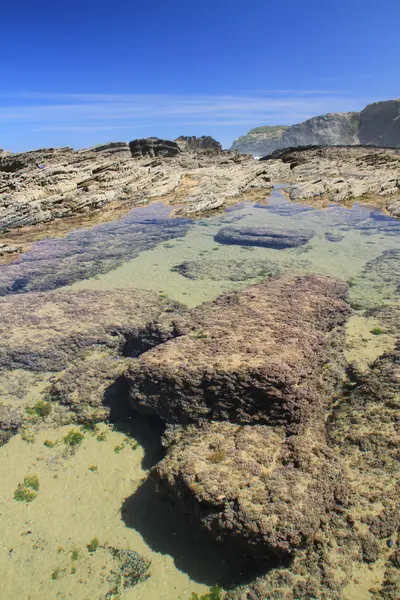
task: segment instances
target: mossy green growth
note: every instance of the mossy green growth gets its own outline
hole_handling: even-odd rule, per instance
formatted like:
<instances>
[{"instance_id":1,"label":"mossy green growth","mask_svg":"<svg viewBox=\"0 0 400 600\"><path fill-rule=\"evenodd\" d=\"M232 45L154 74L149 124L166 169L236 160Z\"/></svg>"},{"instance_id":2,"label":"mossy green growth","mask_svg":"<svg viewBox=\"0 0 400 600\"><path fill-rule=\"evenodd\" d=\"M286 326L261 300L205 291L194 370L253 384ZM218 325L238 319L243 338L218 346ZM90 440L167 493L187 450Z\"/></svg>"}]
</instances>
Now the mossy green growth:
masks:
<instances>
[{"instance_id":1,"label":"mossy green growth","mask_svg":"<svg viewBox=\"0 0 400 600\"><path fill-rule=\"evenodd\" d=\"M100 442L106 441L107 437L107 433L104 431L103 431L96 436L96 440Z\"/></svg>"},{"instance_id":2,"label":"mossy green growth","mask_svg":"<svg viewBox=\"0 0 400 600\"><path fill-rule=\"evenodd\" d=\"M38 477L36 476L28 476L24 478L23 483L19 484L17 488L14 492L14 497L15 501L31 503L36 497L40 486Z\"/></svg>"},{"instance_id":3,"label":"mossy green growth","mask_svg":"<svg viewBox=\"0 0 400 600\"><path fill-rule=\"evenodd\" d=\"M52 406L50 402L46 402L41 400L39 400L35 405L26 409L26 411L28 414L37 418L44 419L52 412Z\"/></svg>"},{"instance_id":4,"label":"mossy green growth","mask_svg":"<svg viewBox=\"0 0 400 600\"><path fill-rule=\"evenodd\" d=\"M37 494L36 492L30 489L25 487L21 484L20 484L14 492L14 499L19 502L24 502L29 503L31 502L36 498Z\"/></svg>"},{"instance_id":5,"label":"mossy green growth","mask_svg":"<svg viewBox=\"0 0 400 600\"><path fill-rule=\"evenodd\" d=\"M196 593L192 593L190 600L224 600L225 596L221 587L217 586L212 586L214 587L211 587L209 592L205 594L200 596Z\"/></svg>"},{"instance_id":6,"label":"mossy green growth","mask_svg":"<svg viewBox=\"0 0 400 600\"><path fill-rule=\"evenodd\" d=\"M49 447L47 448L51 448L55 447L56 444L57 443L50 440L45 440L44 442L44 446Z\"/></svg>"},{"instance_id":7,"label":"mossy green growth","mask_svg":"<svg viewBox=\"0 0 400 600\"><path fill-rule=\"evenodd\" d=\"M92 421L87 421L89 422L84 423L80 428L82 432L86 433L90 433L94 435L94 434L98 432L98 425L97 423Z\"/></svg>"},{"instance_id":8,"label":"mossy green growth","mask_svg":"<svg viewBox=\"0 0 400 600\"><path fill-rule=\"evenodd\" d=\"M31 489L35 491L39 491L40 485L38 476L34 475L32 476L28 476L24 478L23 485L26 487Z\"/></svg>"},{"instance_id":9,"label":"mossy green growth","mask_svg":"<svg viewBox=\"0 0 400 600\"><path fill-rule=\"evenodd\" d=\"M94 537L87 545L87 550L88 548L89 553L93 553L97 551L99 547L99 541L98 537Z\"/></svg>"},{"instance_id":10,"label":"mossy green growth","mask_svg":"<svg viewBox=\"0 0 400 600\"><path fill-rule=\"evenodd\" d=\"M385 330L382 329L378 327L377 327L370 330L370 333L374 335L381 335L386 333Z\"/></svg>"},{"instance_id":11,"label":"mossy green growth","mask_svg":"<svg viewBox=\"0 0 400 600\"><path fill-rule=\"evenodd\" d=\"M75 562L78 560L79 556L79 550L77 548L73 548L71 552L71 559L74 563Z\"/></svg>"},{"instance_id":12,"label":"mossy green growth","mask_svg":"<svg viewBox=\"0 0 400 600\"><path fill-rule=\"evenodd\" d=\"M80 432L75 430L70 430L63 438L64 443L72 447L73 447L77 446L83 442L85 436Z\"/></svg>"},{"instance_id":13,"label":"mossy green growth","mask_svg":"<svg viewBox=\"0 0 400 600\"><path fill-rule=\"evenodd\" d=\"M114 600L122 595L127 588L133 587L150 576L149 569L151 563L145 559L137 552L129 549L120 549L113 547L107 547L107 549L113 557L118 563L118 569L112 572L112 576L108 579L112 585L106 597Z\"/></svg>"},{"instance_id":14,"label":"mossy green growth","mask_svg":"<svg viewBox=\"0 0 400 600\"><path fill-rule=\"evenodd\" d=\"M123 449L124 451L125 445L124 443L123 443L119 445L114 447L114 452L115 454L119 454Z\"/></svg>"}]
</instances>

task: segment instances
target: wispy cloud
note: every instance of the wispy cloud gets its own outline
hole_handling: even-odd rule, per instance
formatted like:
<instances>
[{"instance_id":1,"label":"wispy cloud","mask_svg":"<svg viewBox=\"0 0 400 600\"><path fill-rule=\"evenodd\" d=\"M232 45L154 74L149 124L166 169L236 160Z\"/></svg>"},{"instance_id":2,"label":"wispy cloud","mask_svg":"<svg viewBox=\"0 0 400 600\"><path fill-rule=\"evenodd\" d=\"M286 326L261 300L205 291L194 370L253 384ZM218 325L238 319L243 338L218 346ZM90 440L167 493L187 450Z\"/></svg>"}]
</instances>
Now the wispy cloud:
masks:
<instances>
[{"instance_id":1,"label":"wispy cloud","mask_svg":"<svg viewBox=\"0 0 400 600\"><path fill-rule=\"evenodd\" d=\"M4 91L0 93L0 124L3 131L3 143L15 146L15 140L28 140L29 145L34 147L37 143L77 144L96 143L104 139L102 132L142 128L144 137L152 135L175 137L181 134L197 134L210 133L220 138L227 146L238 135L255 126L267 124L293 124L326 112L343 112L362 109L371 99L356 97L344 90L271 90L265 89L246 94L117 94L72 92L68 93L32 92L15 93Z\"/></svg>"},{"instance_id":2,"label":"wispy cloud","mask_svg":"<svg viewBox=\"0 0 400 600\"><path fill-rule=\"evenodd\" d=\"M179 123L185 121L189 117L199 123L210 121L214 123L227 124L244 122L259 123L278 122L289 123L324 112L358 110L363 101L342 93L314 91L265 90L251 96L217 95L180 96L176 95L95 94L71 93L67 94L37 93L27 93L16 95L10 103L10 95L2 95L0 103L0 122L31 122L37 126L66 127L116 127L118 122L127 121L126 126L136 126L141 124L137 121L160 119L172 119Z\"/></svg>"}]
</instances>

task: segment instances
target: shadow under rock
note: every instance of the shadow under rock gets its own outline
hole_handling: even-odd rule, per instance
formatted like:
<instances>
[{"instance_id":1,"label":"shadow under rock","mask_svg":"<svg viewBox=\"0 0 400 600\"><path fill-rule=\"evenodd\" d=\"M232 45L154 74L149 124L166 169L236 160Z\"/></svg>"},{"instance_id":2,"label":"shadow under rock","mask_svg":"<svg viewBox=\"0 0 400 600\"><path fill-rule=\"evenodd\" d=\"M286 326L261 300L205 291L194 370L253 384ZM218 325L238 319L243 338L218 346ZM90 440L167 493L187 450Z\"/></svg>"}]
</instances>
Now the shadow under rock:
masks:
<instances>
[{"instance_id":1,"label":"shadow under rock","mask_svg":"<svg viewBox=\"0 0 400 600\"><path fill-rule=\"evenodd\" d=\"M139 487L135 493L124 501L121 510L121 516L127 526L134 529L140 533L145 541L153 551L172 556L175 564L178 569L188 574L192 580L209 586L218 584L227 587L247 581L250 577L249 564L245 564L245 557L224 545L213 540L210 534L190 522L187 517L177 508L168 503L164 497L157 493L153 480L149 478ZM254 561L251 565L252 576L265 572L267 568L266 564L254 566ZM254 573L256 567L258 572Z\"/></svg>"}]
</instances>

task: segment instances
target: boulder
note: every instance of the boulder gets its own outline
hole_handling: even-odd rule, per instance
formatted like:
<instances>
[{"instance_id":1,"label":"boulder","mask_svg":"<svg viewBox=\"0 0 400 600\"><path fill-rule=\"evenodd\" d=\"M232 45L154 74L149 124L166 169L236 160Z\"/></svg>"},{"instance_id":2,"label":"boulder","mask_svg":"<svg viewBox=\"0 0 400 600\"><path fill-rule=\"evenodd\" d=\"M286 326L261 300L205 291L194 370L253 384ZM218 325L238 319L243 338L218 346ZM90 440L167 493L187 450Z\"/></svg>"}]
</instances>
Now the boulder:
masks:
<instances>
[{"instance_id":1,"label":"boulder","mask_svg":"<svg viewBox=\"0 0 400 600\"><path fill-rule=\"evenodd\" d=\"M239 551L261 559L269 558L281 559L310 542L318 529L322 517L334 507L344 490L341 469L331 450L310 430L300 435L287 438L283 427L211 422L197 426L189 425L172 438L166 457L155 467L152 473L160 491L176 500L185 512L190 514L193 520L198 521L218 539L228 542Z\"/></svg>"},{"instance_id":2,"label":"boulder","mask_svg":"<svg viewBox=\"0 0 400 600\"><path fill-rule=\"evenodd\" d=\"M178 145L181 151L190 152L222 152L222 145L216 140L210 136L203 136L199 137L193 136L180 136L174 140Z\"/></svg>"},{"instance_id":3,"label":"boulder","mask_svg":"<svg viewBox=\"0 0 400 600\"><path fill-rule=\"evenodd\" d=\"M298 247L307 244L315 234L311 231L303 230L293 230L275 229L256 227L224 227L214 237L215 241L222 244L232 244L244 246L259 246L268 248L281 249Z\"/></svg>"},{"instance_id":4,"label":"boulder","mask_svg":"<svg viewBox=\"0 0 400 600\"><path fill-rule=\"evenodd\" d=\"M154 414L171 423L189 423L203 418L245 423L285 424L295 431L313 414L321 413L333 395L340 378L342 354L338 346L343 345L342 328L349 308L341 298L346 290L345 284L329 278L312 276L297 277L285 276L250 287L243 291L225 295L185 315L187 333L154 348L141 356L126 374L132 406L136 409Z\"/></svg>"}]
</instances>

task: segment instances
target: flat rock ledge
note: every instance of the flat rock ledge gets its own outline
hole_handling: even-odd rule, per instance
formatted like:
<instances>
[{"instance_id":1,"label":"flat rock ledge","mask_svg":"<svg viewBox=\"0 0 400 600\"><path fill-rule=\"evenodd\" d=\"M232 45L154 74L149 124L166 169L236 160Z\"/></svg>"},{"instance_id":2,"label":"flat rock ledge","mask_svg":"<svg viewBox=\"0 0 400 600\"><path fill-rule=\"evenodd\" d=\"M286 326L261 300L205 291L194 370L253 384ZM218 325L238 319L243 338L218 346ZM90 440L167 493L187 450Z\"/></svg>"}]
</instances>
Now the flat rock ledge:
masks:
<instances>
[{"instance_id":1,"label":"flat rock ledge","mask_svg":"<svg viewBox=\"0 0 400 600\"><path fill-rule=\"evenodd\" d=\"M198 521L218 539L234 543L242 551L258 558L273 557L281 559L312 541L322 519L338 504L345 501L346 487L340 464L326 444L324 423L327 411L341 388L345 362L342 354L344 326L349 310L343 298L347 288L343 283L330 278L313 276L295 277L286 275L220 298L191 311L181 317L179 335L143 353L133 361L125 374L131 405L140 412L160 416L168 425L165 436L166 456L151 472L159 487L193 519Z\"/></svg>"},{"instance_id":2,"label":"flat rock ledge","mask_svg":"<svg viewBox=\"0 0 400 600\"><path fill-rule=\"evenodd\" d=\"M230 244L246 246L257 246L278 249L295 248L307 244L315 234L311 231L303 230L285 230L251 227L224 227L214 237L215 241L221 244Z\"/></svg>"}]
</instances>

